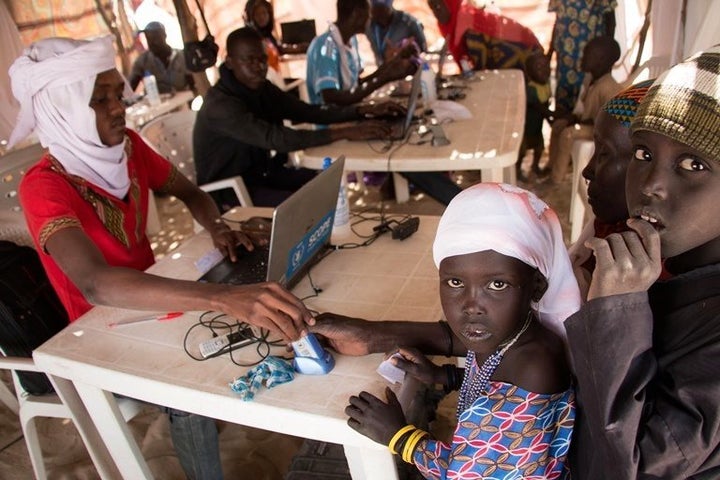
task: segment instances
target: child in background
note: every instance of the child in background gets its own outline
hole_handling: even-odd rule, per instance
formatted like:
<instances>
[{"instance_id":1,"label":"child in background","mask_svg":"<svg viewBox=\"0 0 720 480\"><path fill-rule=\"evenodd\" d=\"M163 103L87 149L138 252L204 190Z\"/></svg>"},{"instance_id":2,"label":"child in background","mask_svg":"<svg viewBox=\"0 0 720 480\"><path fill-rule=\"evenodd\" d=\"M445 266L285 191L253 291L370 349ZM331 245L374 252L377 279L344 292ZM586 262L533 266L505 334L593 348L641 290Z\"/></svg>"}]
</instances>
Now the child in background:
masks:
<instances>
[{"instance_id":1,"label":"child in background","mask_svg":"<svg viewBox=\"0 0 720 480\"><path fill-rule=\"evenodd\" d=\"M584 48L581 62L582 70L586 73L579 96L572 113L564 112L560 109L556 109L555 120L552 124L548 166L551 171L551 179L554 184L562 182L570 164L572 145L575 140L580 139L592 140L593 136L593 123L596 116L605 103L620 90L620 86L611 75L612 66L620 58L620 48L616 41L609 37L602 36L592 39Z\"/></svg>"},{"instance_id":2,"label":"child in background","mask_svg":"<svg viewBox=\"0 0 720 480\"><path fill-rule=\"evenodd\" d=\"M426 478L434 479L476 478L486 478L494 472L503 471L503 478L566 478L568 472L566 462L574 421L574 394L560 331L563 320L579 308L580 299L556 214L532 193L506 184L480 183L459 193L448 206L440 221L433 248L434 260L439 269L441 303L450 328L467 349L465 374L453 365L435 366L416 349L399 349L402 358L393 358L397 366L427 383L441 383L447 390L459 388L458 425L450 445L430 438L428 433L407 424L395 395L387 388L387 404L367 392L349 398L350 404L346 409L351 427L402 455L403 460L414 464Z\"/></svg>"},{"instance_id":3,"label":"child in background","mask_svg":"<svg viewBox=\"0 0 720 480\"><path fill-rule=\"evenodd\" d=\"M720 218L715 207L720 201L720 45L672 67L658 78L642 101L630 128L634 153L626 172L626 193L630 231L592 239L586 243L597 259L588 295L588 303L565 322L578 388L578 424L573 442L572 467L573 478L585 480L605 479L674 478L711 479L720 476L720 375ZM673 276L666 280L657 280L663 267Z\"/></svg>"},{"instance_id":4,"label":"child in background","mask_svg":"<svg viewBox=\"0 0 720 480\"><path fill-rule=\"evenodd\" d=\"M530 55L525 62L526 82L526 113L523 140L516 165L518 179L527 183L528 179L522 172L522 162L528 149L533 149L533 159L530 170L537 176L541 174L539 163L544 150L544 140L542 131L544 119L552 119L553 112L549 109L549 102L551 91L549 82L550 72L550 66L549 59L543 53L538 51Z\"/></svg>"}]
</instances>

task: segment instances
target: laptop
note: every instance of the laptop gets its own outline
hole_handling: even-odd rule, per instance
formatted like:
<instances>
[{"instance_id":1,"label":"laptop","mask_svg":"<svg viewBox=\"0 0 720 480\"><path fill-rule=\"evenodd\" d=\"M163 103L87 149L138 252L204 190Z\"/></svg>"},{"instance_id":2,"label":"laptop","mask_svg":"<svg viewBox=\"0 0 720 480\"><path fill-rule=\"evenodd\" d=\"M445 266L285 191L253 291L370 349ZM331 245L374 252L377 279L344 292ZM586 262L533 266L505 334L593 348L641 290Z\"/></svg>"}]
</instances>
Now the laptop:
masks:
<instances>
[{"instance_id":1,"label":"laptop","mask_svg":"<svg viewBox=\"0 0 720 480\"><path fill-rule=\"evenodd\" d=\"M391 140L405 140L409 135L411 127L421 90L421 68L418 68L413 76L407 107L407 111L406 116L402 123L400 123L398 128L394 128L389 138Z\"/></svg>"},{"instance_id":2,"label":"laptop","mask_svg":"<svg viewBox=\"0 0 720 480\"><path fill-rule=\"evenodd\" d=\"M266 248L257 247L250 253L241 248L235 264L226 258L208 271L200 278L200 282L239 284L257 283L264 281L275 281L289 288L293 287L302 277L321 257L329 243L345 160L344 156L340 156L337 160L274 209L270 241Z\"/></svg>"},{"instance_id":3,"label":"laptop","mask_svg":"<svg viewBox=\"0 0 720 480\"><path fill-rule=\"evenodd\" d=\"M299 21L280 23L282 44L291 44L310 43L316 35L315 19L305 19Z\"/></svg>"}]
</instances>

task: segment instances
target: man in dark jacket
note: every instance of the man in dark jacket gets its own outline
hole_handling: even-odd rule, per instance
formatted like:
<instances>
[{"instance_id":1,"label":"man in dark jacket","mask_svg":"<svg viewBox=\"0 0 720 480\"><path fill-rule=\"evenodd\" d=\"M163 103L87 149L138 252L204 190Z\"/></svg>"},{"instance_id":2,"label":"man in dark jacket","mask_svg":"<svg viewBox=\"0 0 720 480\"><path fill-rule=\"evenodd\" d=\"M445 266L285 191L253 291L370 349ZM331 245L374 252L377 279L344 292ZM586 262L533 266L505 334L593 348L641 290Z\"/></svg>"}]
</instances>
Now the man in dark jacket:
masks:
<instances>
[{"instance_id":1,"label":"man in dark jacket","mask_svg":"<svg viewBox=\"0 0 720 480\"><path fill-rule=\"evenodd\" d=\"M193 133L194 156L196 164L198 183L202 184L239 175L243 177L254 204L260 206L276 206L315 175L313 170L286 167L289 152L330 143L338 139L361 140L386 137L389 133L389 125L377 121L313 130L284 127L283 120L321 124L357 121L365 118L404 115L404 108L395 103L387 102L372 105L332 106L310 105L279 89L265 78L267 71L267 58L261 39L255 30L246 27L233 31L227 38L227 58L220 68L220 81L210 89L198 114ZM224 209L237 204L234 198L216 198Z\"/></svg>"}]
</instances>

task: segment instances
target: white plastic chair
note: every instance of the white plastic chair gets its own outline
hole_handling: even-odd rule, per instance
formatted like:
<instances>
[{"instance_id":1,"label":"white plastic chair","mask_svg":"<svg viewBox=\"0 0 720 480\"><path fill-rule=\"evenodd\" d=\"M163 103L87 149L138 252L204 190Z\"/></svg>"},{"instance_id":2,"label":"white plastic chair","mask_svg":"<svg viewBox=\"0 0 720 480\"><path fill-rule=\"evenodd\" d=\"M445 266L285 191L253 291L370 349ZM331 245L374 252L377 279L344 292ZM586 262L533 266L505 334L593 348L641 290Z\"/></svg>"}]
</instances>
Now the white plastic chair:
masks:
<instances>
[{"instance_id":1,"label":"white plastic chair","mask_svg":"<svg viewBox=\"0 0 720 480\"><path fill-rule=\"evenodd\" d=\"M584 225L584 221L586 214L592 215L592 211L589 208L587 197L587 187L582 175L582 171L588 164L594 152L594 142L591 140L575 140L573 144L571 156L572 156L573 169L569 218L571 227L570 242L574 243L579 237Z\"/></svg>"},{"instance_id":2,"label":"white plastic chair","mask_svg":"<svg viewBox=\"0 0 720 480\"><path fill-rule=\"evenodd\" d=\"M17 371L42 372L35 364L32 358L16 357L6 357L0 349L0 369L11 370L15 391L15 410L19 415L21 426L36 479L43 480L47 478L46 470L38 435L34 421L36 417L67 418L77 422L71 410L60 398L57 394L39 395L30 394L24 390L17 375ZM143 403L127 398L118 398L118 405L123 416L126 421L136 416L143 409ZM90 442L83 438L90 454L97 467L98 465L94 442Z\"/></svg>"},{"instance_id":3,"label":"white plastic chair","mask_svg":"<svg viewBox=\"0 0 720 480\"><path fill-rule=\"evenodd\" d=\"M662 56L655 56L650 58L641 64L636 71L630 74L623 84L623 88L626 88L636 83L646 80L654 79L670 67L670 57L666 55Z\"/></svg>"},{"instance_id":4,"label":"white plastic chair","mask_svg":"<svg viewBox=\"0 0 720 480\"><path fill-rule=\"evenodd\" d=\"M287 92L295 88L299 88L302 94L303 88L307 95L307 89L305 85L305 80L301 78L294 79L290 82L286 82L282 75L278 72L272 68L268 68L266 79L268 80L276 86L282 91ZM308 101L303 99L301 94L301 100Z\"/></svg>"},{"instance_id":5,"label":"white plastic chair","mask_svg":"<svg viewBox=\"0 0 720 480\"><path fill-rule=\"evenodd\" d=\"M32 239L27 227L19 200L19 185L26 171L41 159L45 151L40 144L35 144L22 148L9 151L0 157L0 239L11 241L17 244L27 246L33 246Z\"/></svg>"},{"instance_id":6,"label":"white plastic chair","mask_svg":"<svg viewBox=\"0 0 720 480\"><path fill-rule=\"evenodd\" d=\"M192 182L197 184L193 157L192 132L197 113L191 109L167 114L150 121L140 130L140 134L150 146L176 166L180 172ZM209 192L232 188L239 199L241 206L246 207L253 206L251 198L240 175L229 178L205 184L199 186L202 190Z\"/></svg>"}]
</instances>

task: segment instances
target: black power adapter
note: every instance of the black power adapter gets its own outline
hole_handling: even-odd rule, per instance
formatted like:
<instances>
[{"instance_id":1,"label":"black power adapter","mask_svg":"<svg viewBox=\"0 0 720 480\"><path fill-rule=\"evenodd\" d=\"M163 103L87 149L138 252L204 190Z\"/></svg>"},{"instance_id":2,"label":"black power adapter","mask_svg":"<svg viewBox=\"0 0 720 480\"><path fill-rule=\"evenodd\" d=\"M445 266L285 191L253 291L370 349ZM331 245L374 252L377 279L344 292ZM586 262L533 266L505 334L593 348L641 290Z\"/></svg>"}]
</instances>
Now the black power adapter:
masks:
<instances>
[{"instance_id":1,"label":"black power adapter","mask_svg":"<svg viewBox=\"0 0 720 480\"><path fill-rule=\"evenodd\" d=\"M403 240L409 237L417 231L419 227L419 217L412 217L398 223L391 228L392 232L392 238L394 239Z\"/></svg>"},{"instance_id":2,"label":"black power adapter","mask_svg":"<svg viewBox=\"0 0 720 480\"><path fill-rule=\"evenodd\" d=\"M401 221L393 220L385 221L372 229L380 234L390 231L393 239L399 240L403 240L409 237L418 230L419 224L419 217L411 217Z\"/></svg>"}]
</instances>

